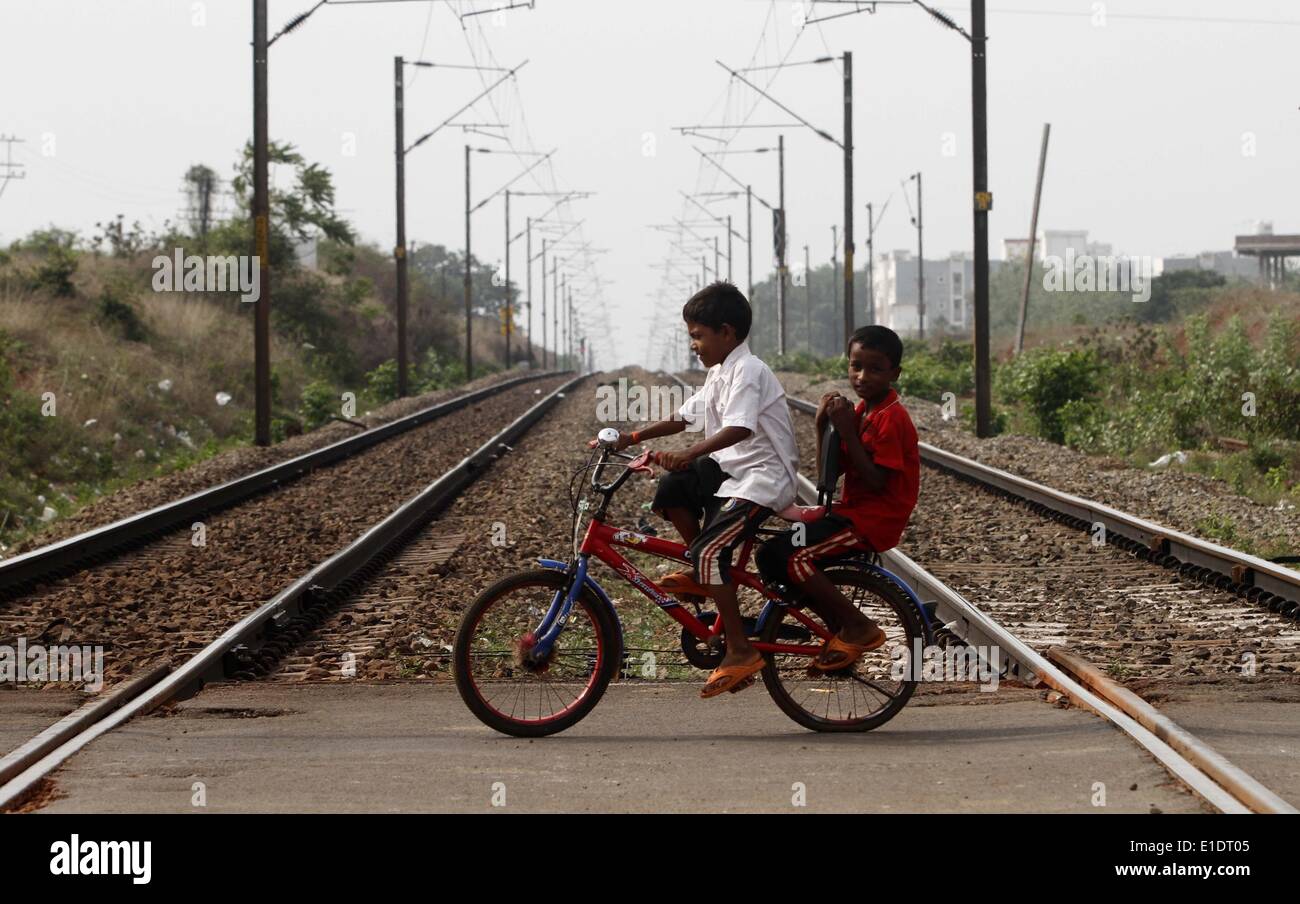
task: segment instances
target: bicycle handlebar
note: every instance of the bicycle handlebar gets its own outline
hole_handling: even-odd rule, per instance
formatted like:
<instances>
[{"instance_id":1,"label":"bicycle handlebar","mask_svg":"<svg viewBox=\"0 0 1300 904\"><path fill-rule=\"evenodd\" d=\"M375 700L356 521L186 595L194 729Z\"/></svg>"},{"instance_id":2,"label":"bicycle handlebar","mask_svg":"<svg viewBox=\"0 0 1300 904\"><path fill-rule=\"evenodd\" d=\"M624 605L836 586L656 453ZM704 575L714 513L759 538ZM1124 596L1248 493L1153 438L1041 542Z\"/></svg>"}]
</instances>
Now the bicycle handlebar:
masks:
<instances>
[{"instance_id":1,"label":"bicycle handlebar","mask_svg":"<svg viewBox=\"0 0 1300 904\"><path fill-rule=\"evenodd\" d=\"M592 488L606 495L612 495L633 472L644 473L649 476L654 476L654 472L650 465L653 459L653 453L647 448L638 455L634 456L616 450L613 445L618 442L619 432L611 428L603 428L596 439L588 442L588 448L600 447L600 459L592 473L591 482ZM597 482L597 475L612 456L628 462L625 470L611 483L604 485Z\"/></svg>"}]
</instances>

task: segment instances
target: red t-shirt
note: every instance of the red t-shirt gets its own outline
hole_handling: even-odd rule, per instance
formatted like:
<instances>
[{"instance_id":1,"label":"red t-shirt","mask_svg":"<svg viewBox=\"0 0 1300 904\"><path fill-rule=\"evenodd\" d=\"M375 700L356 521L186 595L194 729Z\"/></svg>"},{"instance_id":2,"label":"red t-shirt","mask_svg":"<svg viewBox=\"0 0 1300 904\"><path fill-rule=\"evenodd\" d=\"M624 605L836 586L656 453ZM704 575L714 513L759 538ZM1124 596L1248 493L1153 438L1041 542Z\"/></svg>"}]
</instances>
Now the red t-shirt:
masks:
<instances>
[{"instance_id":1,"label":"red t-shirt","mask_svg":"<svg viewBox=\"0 0 1300 904\"><path fill-rule=\"evenodd\" d=\"M897 393L892 388L887 396L864 420L865 399L854 408L861 427L860 438L863 446L877 466L887 470L885 488L878 492L869 488L853 468L852 461L842 440L840 461L844 476L842 499L831 511L849 519L858 534L880 553L897 545L919 497L920 465L917 433L908 413L899 400Z\"/></svg>"}]
</instances>

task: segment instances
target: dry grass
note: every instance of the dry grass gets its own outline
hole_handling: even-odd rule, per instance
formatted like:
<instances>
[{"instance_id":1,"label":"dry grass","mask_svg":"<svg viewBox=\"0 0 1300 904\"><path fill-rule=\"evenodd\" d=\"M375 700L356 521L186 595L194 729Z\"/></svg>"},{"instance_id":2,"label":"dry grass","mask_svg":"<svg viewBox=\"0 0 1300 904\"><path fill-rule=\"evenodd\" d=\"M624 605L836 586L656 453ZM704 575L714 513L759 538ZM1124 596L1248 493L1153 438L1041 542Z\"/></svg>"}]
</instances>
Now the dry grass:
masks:
<instances>
[{"instance_id":1,"label":"dry grass","mask_svg":"<svg viewBox=\"0 0 1300 904\"><path fill-rule=\"evenodd\" d=\"M114 450L116 457L174 442L169 428L188 431L195 443L239 433L252 408L252 311L239 310L238 303L173 293L155 293L146 288L128 299L151 335L146 343L125 341L116 328L96 318L96 301L90 298L54 299L23 292L0 293L0 330L23 343L17 375L18 386L37 395L50 390L56 394L58 416L77 424L96 419L88 435L112 444L114 433L122 436ZM272 360L281 381L281 398L296 399L306 376L292 346L272 341ZM218 391L234 397L225 407L216 403ZM162 380L171 380L170 390L158 387Z\"/></svg>"}]
</instances>

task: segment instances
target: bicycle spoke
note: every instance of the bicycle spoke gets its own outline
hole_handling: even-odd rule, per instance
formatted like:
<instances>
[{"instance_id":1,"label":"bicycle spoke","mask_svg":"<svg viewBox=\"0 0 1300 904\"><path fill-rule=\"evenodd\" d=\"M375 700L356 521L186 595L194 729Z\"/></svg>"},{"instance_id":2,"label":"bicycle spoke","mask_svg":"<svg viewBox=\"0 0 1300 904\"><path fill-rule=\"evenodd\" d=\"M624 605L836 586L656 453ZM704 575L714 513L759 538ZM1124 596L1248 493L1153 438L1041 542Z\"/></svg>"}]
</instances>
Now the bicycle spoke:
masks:
<instances>
[{"instance_id":1,"label":"bicycle spoke","mask_svg":"<svg viewBox=\"0 0 1300 904\"><path fill-rule=\"evenodd\" d=\"M779 693L786 703L813 720L809 727L825 724L829 728L837 726L847 727L892 715L910 695L915 683L892 680L894 660L900 647L910 657L912 639L908 620L894 607L904 605L861 585L872 578L857 574L840 572L833 575L840 590L858 611L870 618L884 631L886 640L882 648L861 658L849 669L814 676L807 671L809 656L791 653L773 654L774 695ZM782 610L780 617L786 625L806 625L805 620L811 620L820 628L823 622L813 609L801 610Z\"/></svg>"}]
</instances>

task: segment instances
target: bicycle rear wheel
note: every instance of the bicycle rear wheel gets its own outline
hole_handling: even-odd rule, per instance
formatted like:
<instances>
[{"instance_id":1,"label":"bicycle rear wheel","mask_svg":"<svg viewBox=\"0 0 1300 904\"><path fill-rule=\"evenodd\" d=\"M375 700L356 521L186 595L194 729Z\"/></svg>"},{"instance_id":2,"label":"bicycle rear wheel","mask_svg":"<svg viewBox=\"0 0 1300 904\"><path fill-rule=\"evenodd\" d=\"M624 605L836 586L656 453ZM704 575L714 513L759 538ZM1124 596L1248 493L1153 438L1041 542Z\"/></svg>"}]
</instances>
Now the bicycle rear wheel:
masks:
<instances>
[{"instance_id":1,"label":"bicycle rear wheel","mask_svg":"<svg viewBox=\"0 0 1300 904\"><path fill-rule=\"evenodd\" d=\"M569 619L546 661L533 664L525 654L556 593L566 589L566 574L545 568L510 575L483 592L466 611L455 640L453 662L456 685L464 702L479 719L497 731L518 737L539 737L559 732L577 723L593 709L617 671L621 654L617 624L609 607L587 587L577 598Z\"/></svg>"},{"instance_id":2,"label":"bicycle rear wheel","mask_svg":"<svg viewBox=\"0 0 1300 904\"><path fill-rule=\"evenodd\" d=\"M765 686L778 707L797 723L813 730L825 732L867 731L883 725L903 708L915 689L913 662L914 640L924 637L921 618L908 596L887 578L850 566L832 566L823 572L847 599L885 630L887 639L883 646L867 654L850 668L811 677L806 670L813 657L805 655L771 653L762 674ZM820 638L786 607L765 624L762 640L770 643L797 642L821 646ZM805 608L800 612L819 626L825 627L819 615Z\"/></svg>"}]
</instances>

